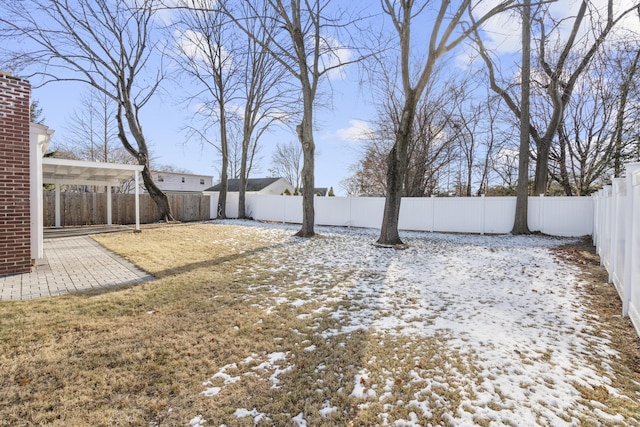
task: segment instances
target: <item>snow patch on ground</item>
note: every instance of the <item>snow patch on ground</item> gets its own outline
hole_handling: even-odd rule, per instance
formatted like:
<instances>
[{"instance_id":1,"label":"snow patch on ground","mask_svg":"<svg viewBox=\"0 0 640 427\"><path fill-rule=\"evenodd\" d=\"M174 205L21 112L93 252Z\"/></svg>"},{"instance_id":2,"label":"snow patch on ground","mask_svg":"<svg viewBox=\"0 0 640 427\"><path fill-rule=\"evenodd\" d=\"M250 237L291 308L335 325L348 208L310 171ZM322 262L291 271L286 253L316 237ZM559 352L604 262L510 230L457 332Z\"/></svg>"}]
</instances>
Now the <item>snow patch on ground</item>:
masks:
<instances>
[{"instance_id":1,"label":"snow patch on ground","mask_svg":"<svg viewBox=\"0 0 640 427\"><path fill-rule=\"evenodd\" d=\"M419 347L420 340L437 338L459 361L461 368L449 365L443 370L429 360L417 360L415 368L407 374L423 389L409 402L390 402L393 374L374 376L363 367L353 379L352 398L365 400L378 399L387 410L379 416L383 425L408 426L420 425L418 415L430 419L434 405L449 405L446 394L452 386L461 394L459 406L448 408L447 422L452 425L470 425L480 419L491 425L576 425L579 416L590 420L589 409L579 404L580 394L573 384L589 387L605 387L613 395L617 394L609 378L600 376L597 368L611 371L606 362L615 353L608 346L608 340L592 337L580 299L578 272L574 267L559 263L549 249L572 240L540 236L491 236L424 233L403 233L408 248L402 251L375 247L376 231L317 227L322 239L300 239L291 237L292 226L266 225L257 228L279 245L255 255L257 261L239 271L244 277L267 278L250 284L248 291L264 294L266 316L285 303L302 311L307 306L315 308L297 316L302 320L330 316L339 321L340 328L313 331L317 338L327 340L363 330L380 339L411 336ZM262 372L277 389L280 377L293 369L288 353L282 352L259 357L253 353L248 359L259 364L253 370ZM268 278L284 268L296 270L294 283L274 284ZM388 413L398 406L405 406L409 410L407 419L390 420ZM624 423L624 417L605 413L604 408L594 414L610 423ZM241 379L226 374L224 366L211 380L225 380L219 387ZM328 401L320 414L327 417L334 409ZM298 425L307 425L301 412L292 420ZM602 366L593 366L589 356L598 357ZM465 374L466 367L478 373L476 379ZM282 262L296 258L296 263ZM314 345L304 351L315 351ZM335 305L345 300L350 304Z\"/></svg>"}]
</instances>

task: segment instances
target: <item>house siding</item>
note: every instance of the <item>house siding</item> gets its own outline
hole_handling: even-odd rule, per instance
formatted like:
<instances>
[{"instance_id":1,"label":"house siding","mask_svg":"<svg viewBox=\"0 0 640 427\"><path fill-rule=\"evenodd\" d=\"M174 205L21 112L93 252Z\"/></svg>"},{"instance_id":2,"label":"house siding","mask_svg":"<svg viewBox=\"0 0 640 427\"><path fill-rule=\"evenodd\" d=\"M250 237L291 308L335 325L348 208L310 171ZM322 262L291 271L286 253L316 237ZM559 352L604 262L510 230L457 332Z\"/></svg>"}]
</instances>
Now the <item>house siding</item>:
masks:
<instances>
[{"instance_id":1,"label":"house siding","mask_svg":"<svg viewBox=\"0 0 640 427\"><path fill-rule=\"evenodd\" d=\"M171 172L166 172L154 171L152 174L156 183L161 190L167 192L201 192L212 185L213 178L212 176L188 174L182 174ZM203 184L201 184L201 180L205 180Z\"/></svg>"},{"instance_id":2,"label":"house siding","mask_svg":"<svg viewBox=\"0 0 640 427\"><path fill-rule=\"evenodd\" d=\"M30 271L31 267L30 190L30 149L29 145L30 119L30 96L31 88L29 82L0 72L0 275L22 273Z\"/></svg>"},{"instance_id":3,"label":"house siding","mask_svg":"<svg viewBox=\"0 0 640 427\"><path fill-rule=\"evenodd\" d=\"M258 192L258 194L267 194L278 195L282 194L285 190L289 190L293 194L294 189L290 183L283 178L281 178L276 181L267 187Z\"/></svg>"}]
</instances>

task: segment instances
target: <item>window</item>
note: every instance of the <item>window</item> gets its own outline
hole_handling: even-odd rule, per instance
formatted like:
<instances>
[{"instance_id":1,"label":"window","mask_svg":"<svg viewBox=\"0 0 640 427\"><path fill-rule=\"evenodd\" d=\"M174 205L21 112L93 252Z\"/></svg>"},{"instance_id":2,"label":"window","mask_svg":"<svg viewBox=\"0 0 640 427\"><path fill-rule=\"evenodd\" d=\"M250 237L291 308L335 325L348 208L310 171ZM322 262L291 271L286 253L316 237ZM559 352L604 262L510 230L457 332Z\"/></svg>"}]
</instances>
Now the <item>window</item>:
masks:
<instances>
[{"instance_id":1,"label":"window","mask_svg":"<svg viewBox=\"0 0 640 427\"><path fill-rule=\"evenodd\" d=\"M205 180L204 178L200 178L200 184L203 185L205 184Z\"/></svg>"},{"instance_id":2,"label":"window","mask_svg":"<svg viewBox=\"0 0 640 427\"><path fill-rule=\"evenodd\" d=\"M162 175L158 175L158 182L164 182L164 177Z\"/></svg>"},{"instance_id":3,"label":"window","mask_svg":"<svg viewBox=\"0 0 640 427\"><path fill-rule=\"evenodd\" d=\"M181 180L182 183L185 183L185 177L182 177Z\"/></svg>"}]
</instances>

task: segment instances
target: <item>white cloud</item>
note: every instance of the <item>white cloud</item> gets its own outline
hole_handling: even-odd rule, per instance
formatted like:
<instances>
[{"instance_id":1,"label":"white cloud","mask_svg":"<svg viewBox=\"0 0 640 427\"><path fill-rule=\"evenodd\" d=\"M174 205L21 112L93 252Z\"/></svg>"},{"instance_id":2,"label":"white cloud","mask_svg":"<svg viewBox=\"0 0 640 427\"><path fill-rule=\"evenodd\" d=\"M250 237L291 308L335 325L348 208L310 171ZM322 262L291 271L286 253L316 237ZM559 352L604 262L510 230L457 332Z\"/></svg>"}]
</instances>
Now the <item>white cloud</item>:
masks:
<instances>
[{"instance_id":1,"label":"white cloud","mask_svg":"<svg viewBox=\"0 0 640 427\"><path fill-rule=\"evenodd\" d=\"M515 53L521 51L521 41L522 21L519 8L495 16L488 20L483 26L486 47L499 55ZM549 8L549 13L552 18L560 23L557 30L549 37L562 43L566 42L575 20L575 16L580 6L581 0L566 0L550 3ZM640 28L640 24L636 14L631 13L621 22L614 31L631 30L637 32ZM587 16L592 12L606 18L607 0L592 0L587 11ZM476 18L487 12L499 2L496 0L482 1L474 8ZM633 6L635 0L614 0L614 17L620 16L621 12ZM588 16L583 20L577 40L585 39L591 41L592 37L587 35L591 30ZM553 27L547 23L547 30Z\"/></svg>"},{"instance_id":2,"label":"white cloud","mask_svg":"<svg viewBox=\"0 0 640 427\"><path fill-rule=\"evenodd\" d=\"M232 57L226 48L222 46L210 48L209 43L205 34L191 30L187 30L183 32L175 31L174 34L177 46L192 62L206 74L211 68L212 64L216 64L217 68L221 62L223 70L229 71L232 67ZM219 55L219 57L212 57L212 55Z\"/></svg>"},{"instance_id":3,"label":"white cloud","mask_svg":"<svg viewBox=\"0 0 640 427\"><path fill-rule=\"evenodd\" d=\"M350 127L346 128L338 129L335 134L342 140L347 141L353 141L355 142L363 140L369 139L372 131L368 123L362 120L353 119L349 121Z\"/></svg>"},{"instance_id":4,"label":"white cloud","mask_svg":"<svg viewBox=\"0 0 640 427\"><path fill-rule=\"evenodd\" d=\"M320 51L321 49L320 62L325 70L345 63L352 60L353 54L349 48L343 45L337 40L331 37L324 37L321 41ZM346 78L346 68L349 66L341 66L327 71L327 76L331 79L342 79Z\"/></svg>"},{"instance_id":5,"label":"white cloud","mask_svg":"<svg viewBox=\"0 0 640 427\"><path fill-rule=\"evenodd\" d=\"M482 27L486 37L484 41L487 48L500 54L509 54L521 51L521 44L522 22L518 12L514 11L509 11L497 15L488 20Z\"/></svg>"}]
</instances>

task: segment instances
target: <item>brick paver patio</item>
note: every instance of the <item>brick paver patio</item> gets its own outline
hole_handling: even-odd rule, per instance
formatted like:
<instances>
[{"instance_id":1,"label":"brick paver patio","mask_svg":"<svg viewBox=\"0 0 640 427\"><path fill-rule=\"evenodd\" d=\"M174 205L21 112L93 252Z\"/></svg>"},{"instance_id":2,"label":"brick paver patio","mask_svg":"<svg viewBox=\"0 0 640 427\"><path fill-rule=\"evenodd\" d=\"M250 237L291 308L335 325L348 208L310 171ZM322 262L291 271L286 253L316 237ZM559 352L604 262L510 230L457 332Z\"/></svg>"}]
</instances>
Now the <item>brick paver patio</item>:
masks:
<instances>
[{"instance_id":1,"label":"brick paver patio","mask_svg":"<svg viewBox=\"0 0 640 427\"><path fill-rule=\"evenodd\" d=\"M0 300L23 300L58 295L71 292L134 284L154 279L154 277L139 269L131 263L107 250L88 236L74 236L76 237L50 238L44 240L44 259L40 261L31 273L20 274L0 277Z\"/></svg>"}]
</instances>

